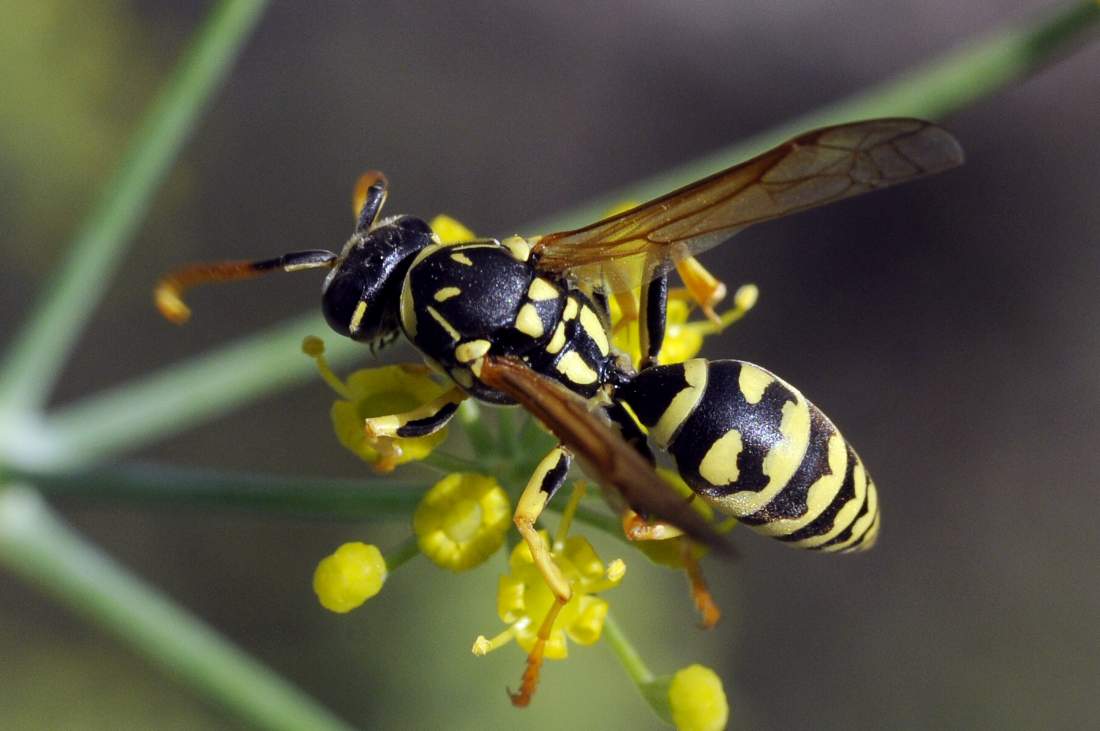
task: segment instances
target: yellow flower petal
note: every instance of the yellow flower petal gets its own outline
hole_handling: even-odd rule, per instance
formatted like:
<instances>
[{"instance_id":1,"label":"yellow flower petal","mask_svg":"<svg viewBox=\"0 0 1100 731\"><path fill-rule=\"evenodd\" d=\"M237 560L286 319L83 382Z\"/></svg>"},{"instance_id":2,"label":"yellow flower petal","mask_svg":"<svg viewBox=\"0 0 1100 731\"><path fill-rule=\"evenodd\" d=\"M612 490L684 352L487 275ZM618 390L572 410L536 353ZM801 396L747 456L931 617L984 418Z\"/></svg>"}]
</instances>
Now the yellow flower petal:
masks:
<instances>
[{"instance_id":1,"label":"yellow flower petal","mask_svg":"<svg viewBox=\"0 0 1100 731\"><path fill-rule=\"evenodd\" d=\"M330 414L335 433L341 444L367 462L376 465L386 456L381 448L367 438L364 428L365 418L401 413L440 396L449 387L434 380L424 373L401 366L387 366L356 371L347 378L345 387L350 398L334 402ZM447 438L447 430L443 429L436 433L422 437L387 439L388 451L396 453L390 467L424 458Z\"/></svg>"},{"instance_id":2,"label":"yellow flower petal","mask_svg":"<svg viewBox=\"0 0 1100 731\"><path fill-rule=\"evenodd\" d=\"M455 571L469 570L483 562L503 545L505 534L511 522L510 504L507 495L494 478L470 473L453 473L440 480L422 499L414 515L413 526L421 552L439 566Z\"/></svg>"}]
</instances>

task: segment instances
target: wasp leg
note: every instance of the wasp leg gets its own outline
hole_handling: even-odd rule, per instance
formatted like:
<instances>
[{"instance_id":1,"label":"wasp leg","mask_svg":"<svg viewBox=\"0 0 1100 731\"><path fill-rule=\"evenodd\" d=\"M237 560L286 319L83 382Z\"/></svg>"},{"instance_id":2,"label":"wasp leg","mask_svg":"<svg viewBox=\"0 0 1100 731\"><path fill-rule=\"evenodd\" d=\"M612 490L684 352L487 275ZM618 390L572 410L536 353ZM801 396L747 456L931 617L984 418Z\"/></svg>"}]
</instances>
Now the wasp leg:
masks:
<instances>
[{"instance_id":1,"label":"wasp leg","mask_svg":"<svg viewBox=\"0 0 1100 731\"><path fill-rule=\"evenodd\" d=\"M653 541L666 540L683 536L683 531L671 524L663 521L655 520L651 521L644 518L632 509L628 509L623 512L621 520L624 533L629 541Z\"/></svg>"},{"instance_id":2,"label":"wasp leg","mask_svg":"<svg viewBox=\"0 0 1100 731\"><path fill-rule=\"evenodd\" d=\"M378 472L391 472L397 465L397 461L402 453L395 439L427 436L436 432L445 427L457 411L458 404L466 398L466 394L456 386L435 399L409 411L397 414L366 418L364 422L364 431L369 444L379 453L380 459L373 465Z\"/></svg>"},{"instance_id":3,"label":"wasp leg","mask_svg":"<svg viewBox=\"0 0 1100 731\"><path fill-rule=\"evenodd\" d=\"M662 521L649 521L632 510L628 510L623 513L622 522L624 532L628 539L634 541L644 541L678 539L680 544L680 561L687 575L692 600L701 618L701 624L704 629L710 629L720 620L721 612L708 587L693 544L677 527Z\"/></svg>"},{"instance_id":4,"label":"wasp leg","mask_svg":"<svg viewBox=\"0 0 1100 731\"><path fill-rule=\"evenodd\" d=\"M529 548L534 562L556 599L540 626L535 643L528 656L520 690L509 694L514 705L522 707L528 705L537 685L546 645L559 612L572 596L571 587L550 554L550 548L535 529L535 523L549 501L564 482L572 462L572 456L563 446L558 445L539 463L520 497L514 516L514 523Z\"/></svg>"},{"instance_id":5,"label":"wasp leg","mask_svg":"<svg viewBox=\"0 0 1100 731\"><path fill-rule=\"evenodd\" d=\"M356 233L365 233L370 230L380 211L386 199L388 182L384 174L376 170L371 170L360 176L355 186L353 197L353 211L357 218Z\"/></svg>"},{"instance_id":6,"label":"wasp leg","mask_svg":"<svg viewBox=\"0 0 1100 731\"><path fill-rule=\"evenodd\" d=\"M720 321L713 308L726 295L727 291L725 284L712 275L695 257L690 256L676 262L676 269L693 299L708 318L715 322Z\"/></svg>"},{"instance_id":7,"label":"wasp leg","mask_svg":"<svg viewBox=\"0 0 1100 731\"><path fill-rule=\"evenodd\" d=\"M704 629L712 629L721 618L721 612L710 591L702 571L701 565L690 541L684 540L681 546L681 559L683 563L689 580L692 599L701 617L701 624Z\"/></svg>"},{"instance_id":8,"label":"wasp leg","mask_svg":"<svg viewBox=\"0 0 1100 731\"><path fill-rule=\"evenodd\" d=\"M642 288L639 309L645 315L639 319L639 339L641 358L639 369L643 370L655 364L664 340L667 318L668 284L667 274L663 274L648 283Z\"/></svg>"},{"instance_id":9,"label":"wasp leg","mask_svg":"<svg viewBox=\"0 0 1100 731\"><path fill-rule=\"evenodd\" d=\"M458 406L467 396L457 385L438 397L409 411L397 414L366 418L364 422L364 428L368 439L421 437L435 433L444 427L454 415Z\"/></svg>"}]
</instances>

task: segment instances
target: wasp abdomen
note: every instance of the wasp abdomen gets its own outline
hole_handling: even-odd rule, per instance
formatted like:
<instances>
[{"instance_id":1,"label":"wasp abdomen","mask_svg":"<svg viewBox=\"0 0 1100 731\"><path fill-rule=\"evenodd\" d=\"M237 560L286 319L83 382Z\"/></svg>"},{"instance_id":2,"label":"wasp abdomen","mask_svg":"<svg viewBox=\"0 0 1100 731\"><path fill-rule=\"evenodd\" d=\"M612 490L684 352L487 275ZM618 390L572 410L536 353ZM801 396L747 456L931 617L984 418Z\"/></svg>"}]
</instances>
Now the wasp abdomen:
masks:
<instances>
[{"instance_id":1,"label":"wasp abdomen","mask_svg":"<svg viewBox=\"0 0 1100 731\"><path fill-rule=\"evenodd\" d=\"M766 370L742 361L693 359L684 363L647 369L617 391L617 397L627 403L648 430L654 442L674 456L680 474L693 490L722 512L732 515L756 530L799 547L832 551L865 549L874 542L879 523L876 490L861 461L828 418L793 387Z\"/></svg>"}]
</instances>

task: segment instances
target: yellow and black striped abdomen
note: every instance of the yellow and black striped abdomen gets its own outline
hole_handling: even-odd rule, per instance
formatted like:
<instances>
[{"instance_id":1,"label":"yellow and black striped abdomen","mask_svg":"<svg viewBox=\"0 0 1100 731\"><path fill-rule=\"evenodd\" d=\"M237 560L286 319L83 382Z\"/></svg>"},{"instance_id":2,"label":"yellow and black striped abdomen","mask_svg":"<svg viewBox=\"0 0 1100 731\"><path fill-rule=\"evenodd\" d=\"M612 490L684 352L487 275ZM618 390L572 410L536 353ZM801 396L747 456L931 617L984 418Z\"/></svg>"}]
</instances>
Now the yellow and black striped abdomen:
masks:
<instances>
[{"instance_id":1,"label":"yellow and black striped abdomen","mask_svg":"<svg viewBox=\"0 0 1100 731\"><path fill-rule=\"evenodd\" d=\"M684 363L647 369L618 390L616 396L627 404L649 431L651 439L675 458L679 472L690 487L721 512L734 516L757 531L799 547L828 551L862 550L872 545L878 533L879 519L876 489L858 456L827 417L790 385L764 369L742 361L693 359Z\"/></svg>"}]
</instances>

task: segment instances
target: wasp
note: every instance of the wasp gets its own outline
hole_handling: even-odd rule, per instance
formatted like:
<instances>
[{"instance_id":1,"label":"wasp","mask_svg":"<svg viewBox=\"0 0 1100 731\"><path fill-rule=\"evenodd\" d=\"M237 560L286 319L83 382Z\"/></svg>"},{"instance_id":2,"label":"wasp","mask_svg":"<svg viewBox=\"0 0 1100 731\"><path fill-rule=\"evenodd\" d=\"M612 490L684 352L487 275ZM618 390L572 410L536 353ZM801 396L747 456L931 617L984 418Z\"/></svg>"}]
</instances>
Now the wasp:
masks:
<instances>
[{"instance_id":1,"label":"wasp","mask_svg":"<svg viewBox=\"0 0 1100 731\"><path fill-rule=\"evenodd\" d=\"M579 229L543 235L442 244L423 220L410 216L379 217L389 187L381 172L366 173L357 188L357 227L339 253L317 250L290 253L273 259L194 265L163 278L155 291L158 307L167 318L181 323L189 315L181 291L198 283L242 279L274 271L329 270L322 286L322 310L327 323L341 335L373 345L404 335L428 364L454 382L445 395L405 413L368 419L363 426L370 439L422 436L443 429L465 397L495 404L521 404L556 436L558 443L540 462L519 499L513 521L557 600L544 622L514 703L525 705L533 694L546 636L572 591L534 527L541 513L564 482L574 460L632 511L624 523L631 539L663 538L680 532L722 551L728 542L657 474L651 444L671 456L682 478L697 495L719 511L791 546L829 552L860 551L874 544L880 523L877 489L859 457L828 418L791 385L765 369L744 361L695 359L669 366L657 363L665 330L670 272L676 268L695 301L708 311L723 288L693 257L748 226L952 168L964 159L956 138L938 126L917 119L886 118L842 124L805 133L758 156L634 208ZM635 312L643 356L637 365L611 347L608 297L639 291Z\"/></svg>"}]
</instances>

